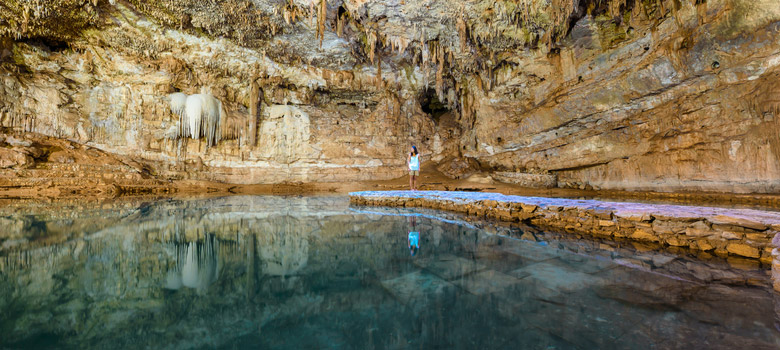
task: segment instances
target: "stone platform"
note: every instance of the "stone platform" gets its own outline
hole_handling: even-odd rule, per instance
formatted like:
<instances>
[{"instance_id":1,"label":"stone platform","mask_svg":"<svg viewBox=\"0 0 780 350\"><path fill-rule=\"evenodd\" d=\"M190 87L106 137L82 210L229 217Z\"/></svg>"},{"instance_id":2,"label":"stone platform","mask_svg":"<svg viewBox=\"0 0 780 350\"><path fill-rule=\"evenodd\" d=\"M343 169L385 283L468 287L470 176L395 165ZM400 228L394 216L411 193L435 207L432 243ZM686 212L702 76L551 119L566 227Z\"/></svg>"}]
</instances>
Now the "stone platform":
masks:
<instances>
[{"instance_id":1,"label":"stone platform","mask_svg":"<svg viewBox=\"0 0 780 350\"><path fill-rule=\"evenodd\" d=\"M426 191L366 191L350 193L350 203L364 205L420 207L454 211L506 221L524 222L537 226L586 235L621 238L711 252L720 256L737 256L743 258L756 259L766 264L772 264L772 276L775 289L780 291L780 254L776 248L780 243L780 212L744 209L654 204L516 196L493 193Z\"/></svg>"}]
</instances>

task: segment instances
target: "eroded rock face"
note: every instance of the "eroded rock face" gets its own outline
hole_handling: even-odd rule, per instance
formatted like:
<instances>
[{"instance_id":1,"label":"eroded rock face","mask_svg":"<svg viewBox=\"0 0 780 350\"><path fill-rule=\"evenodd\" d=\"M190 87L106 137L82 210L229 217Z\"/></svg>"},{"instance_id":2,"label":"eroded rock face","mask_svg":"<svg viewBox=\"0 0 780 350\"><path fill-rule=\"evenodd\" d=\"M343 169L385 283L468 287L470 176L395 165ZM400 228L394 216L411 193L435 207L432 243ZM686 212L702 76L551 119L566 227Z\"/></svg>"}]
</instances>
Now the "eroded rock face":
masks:
<instances>
[{"instance_id":1,"label":"eroded rock face","mask_svg":"<svg viewBox=\"0 0 780 350\"><path fill-rule=\"evenodd\" d=\"M32 163L31 157L18 150L12 149L0 149L0 168L20 168Z\"/></svg>"},{"instance_id":2,"label":"eroded rock face","mask_svg":"<svg viewBox=\"0 0 780 350\"><path fill-rule=\"evenodd\" d=\"M406 149L415 143L450 176L467 176L476 168L557 176L562 187L667 191L776 192L780 187L780 133L776 115L780 104L780 8L773 0L649 1L540 1L302 0L283 2L264 0L195 1L54 1L7 2L0 10L0 71L0 122L2 126L69 139L112 152L162 162L175 177L245 183L299 181L343 181L392 178L404 174ZM226 115L221 126L222 140L213 148L203 141L175 137L179 117L170 111L168 96L173 92L213 94L224 106ZM184 166L197 160L203 167Z\"/></svg>"}]
</instances>

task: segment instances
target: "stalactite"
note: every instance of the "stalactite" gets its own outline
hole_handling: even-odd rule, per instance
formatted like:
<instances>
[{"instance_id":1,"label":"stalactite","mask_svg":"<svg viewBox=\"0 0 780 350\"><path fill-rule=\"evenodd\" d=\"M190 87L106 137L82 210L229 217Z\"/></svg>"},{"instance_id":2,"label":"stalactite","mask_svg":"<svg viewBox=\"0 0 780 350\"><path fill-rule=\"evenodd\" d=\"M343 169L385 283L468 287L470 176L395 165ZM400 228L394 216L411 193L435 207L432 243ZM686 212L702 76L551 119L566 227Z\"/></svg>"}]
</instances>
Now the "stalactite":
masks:
<instances>
[{"instance_id":1,"label":"stalactite","mask_svg":"<svg viewBox=\"0 0 780 350\"><path fill-rule=\"evenodd\" d=\"M380 89L382 88L383 84L382 76L381 57L378 57L377 62L377 67L376 86L379 90Z\"/></svg>"},{"instance_id":2,"label":"stalactite","mask_svg":"<svg viewBox=\"0 0 780 350\"><path fill-rule=\"evenodd\" d=\"M392 98L393 104L393 115L397 117L400 117L401 115L401 102L399 98L395 95L393 95L393 100Z\"/></svg>"},{"instance_id":3,"label":"stalactite","mask_svg":"<svg viewBox=\"0 0 780 350\"><path fill-rule=\"evenodd\" d=\"M436 75L435 88L436 94L440 101L444 101L443 94L443 86L444 82L443 73L445 65L445 55L438 53L439 60Z\"/></svg>"},{"instance_id":4,"label":"stalactite","mask_svg":"<svg viewBox=\"0 0 780 350\"><path fill-rule=\"evenodd\" d=\"M672 13L672 15L679 28L683 28L684 24L682 20L678 14L679 9L676 2L673 1L673 3L671 7Z\"/></svg>"},{"instance_id":5,"label":"stalactite","mask_svg":"<svg viewBox=\"0 0 780 350\"><path fill-rule=\"evenodd\" d=\"M25 7L24 6L23 10L22 32L27 34L29 25L30 19L30 12L29 8Z\"/></svg>"},{"instance_id":6,"label":"stalactite","mask_svg":"<svg viewBox=\"0 0 780 350\"><path fill-rule=\"evenodd\" d=\"M336 21L337 21L336 26L336 33L338 37L342 37L343 33L344 25L344 20L342 15L339 15L337 12Z\"/></svg>"},{"instance_id":7,"label":"stalactite","mask_svg":"<svg viewBox=\"0 0 780 350\"><path fill-rule=\"evenodd\" d=\"M467 29L467 24L462 14L457 18L456 26L458 31L460 42L460 48L461 52L465 52L467 47L468 34Z\"/></svg>"},{"instance_id":8,"label":"stalactite","mask_svg":"<svg viewBox=\"0 0 780 350\"><path fill-rule=\"evenodd\" d=\"M324 39L325 30L325 26L327 18L327 0L320 0L320 4L318 14L317 37L318 35L320 49L322 47L322 43Z\"/></svg>"},{"instance_id":9,"label":"stalactite","mask_svg":"<svg viewBox=\"0 0 780 350\"><path fill-rule=\"evenodd\" d=\"M625 7L627 2L627 0L613 0L609 1L609 13L612 18L616 17L621 15L621 7Z\"/></svg>"},{"instance_id":10,"label":"stalactite","mask_svg":"<svg viewBox=\"0 0 780 350\"><path fill-rule=\"evenodd\" d=\"M707 4L706 0L694 0L694 5L696 6L698 23L700 25L702 25L706 23L707 11Z\"/></svg>"},{"instance_id":11,"label":"stalactite","mask_svg":"<svg viewBox=\"0 0 780 350\"><path fill-rule=\"evenodd\" d=\"M369 47L368 51L368 55L371 62L372 63L374 63L375 54L376 54L377 34L373 31L369 30L367 34L367 39Z\"/></svg>"},{"instance_id":12,"label":"stalactite","mask_svg":"<svg viewBox=\"0 0 780 350\"><path fill-rule=\"evenodd\" d=\"M204 129L204 136L206 137L207 147L213 147L220 139L219 131L221 130L220 126L220 122L225 113L221 101L208 94L201 94L204 102L203 105L203 116L204 116L202 128Z\"/></svg>"},{"instance_id":13,"label":"stalactite","mask_svg":"<svg viewBox=\"0 0 780 350\"><path fill-rule=\"evenodd\" d=\"M254 147L256 144L256 138L257 132L258 120L260 116L260 97L262 93L257 79L253 79L253 81L251 85L250 96L249 114L248 143L250 147Z\"/></svg>"},{"instance_id":14,"label":"stalactite","mask_svg":"<svg viewBox=\"0 0 780 350\"><path fill-rule=\"evenodd\" d=\"M315 11L314 8L315 4L314 1L316 0L310 0L309 5L309 25L311 28L314 24L313 20Z\"/></svg>"},{"instance_id":15,"label":"stalactite","mask_svg":"<svg viewBox=\"0 0 780 350\"><path fill-rule=\"evenodd\" d=\"M283 19L284 19L285 23L289 25L296 22L298 17L300 16L300 11L294 2L290 1L281 9ZM278 15L279 9L274 9L274 15Z\"/></svg>"},{"instance_id":16,"label":"stalactite","mask_svg":"<svg viewBox=\"0 0 780 350\"><path fill-rule=\"evenodd\" d=\"M403 54L406 50L409 44L409 40L405 37L401 36L395 37L397 36L385 36L385 40L389 45L391 51Z\"/></svg>"},{"instance_id":17,"label":"stalactite","mask_svg":"<svg viewBox=\"0 0 780 350\"><path fill-rule=\"evenodd\" d=\"M235 113L230 113L226 112L220 124L220 140L236 140L240 138L241 132L245 129L246 123L246 118L241 117Z\"/></svg>"},{"instance_id":18,"label":"stalactite","mask_svg":"<svg viewBox=\"0 0 780 350\"><path fill-rule=\"evenodd\" d=\"M660 8L660 11L656 17L660 19L661 18L665 15L666 11L666 6L665 8L664 0L656 0L657 3Z\"/></svg>"},{"instance_id":19,"label":"stalactite","mask_svg":"<svg viewBox=\"0 0 780 350\"><path fill-rule=\"evenodd\" d=\"M221 140L221 122L225 117L225 110L222 105L222 102L207 93L192 95L186 97L184 111L179 120L179 137L185 138L200 139L202 136L206 138L207 148L215 145ZM173 94L171 97L171 108L172 112L181 111L180 106L181 95Z\"/></svg>"},{"instance_id":20,"label":"stalactite","mask_svg":"<svg viewBox=\"0 0 780 350\"><path fill-rule=\"evenodd\" d=\"M180 121L183 117L185 112L186 106L187 95L183 93L174 93L169 96L170 100L170 105L171 111L174 115L178 116ZM179 135L184 135L184 130L180 127L185 124L180 122Z\"/></svg>"},{"instance_id":21,"label":"stalactite","mask_svg":"<svg viewBox=\"0 0 780 350\"><path fill-rule=\"evenodd\" d=\"M189 137L195 139L199 138L201 134L200 126L201 125L203 105L204 101L200 95L192 95L187 98L185 111L186 117L182 119L181 123L184 124L183 129L182 137Z\"/></svg>"},{"instance_id":22,"label":"stalactite","mask_svg":"<svg viewBox=\"0 0 780 350\"><path fill-rule=\"evenodd\" d=\"M642 6L639 5L639 3L635 3L631 10L630 18L629 23L629 27L633 27L635 25L636 21L640 20L642 15Z\"/></svg>"}]
</instances>

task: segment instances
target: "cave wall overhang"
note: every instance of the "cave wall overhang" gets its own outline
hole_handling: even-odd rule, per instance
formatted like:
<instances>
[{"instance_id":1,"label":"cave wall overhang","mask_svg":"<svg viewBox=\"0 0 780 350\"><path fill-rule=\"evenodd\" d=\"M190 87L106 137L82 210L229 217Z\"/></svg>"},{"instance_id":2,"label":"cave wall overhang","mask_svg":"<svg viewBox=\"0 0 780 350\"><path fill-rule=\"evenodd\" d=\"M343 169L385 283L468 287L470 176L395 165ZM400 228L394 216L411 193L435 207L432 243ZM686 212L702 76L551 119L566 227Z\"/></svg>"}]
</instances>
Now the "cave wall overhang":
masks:
<instances>
[{"instance_id":1,"label":"cave wall overhang","mask_svg":"<svg viewBox=\"0 0 780 350\"><path fill-rule=\"evenodd\" d=\"M75 140L114 152L139 155L178 172L186 162L197 161L219 170L208 173L209 179L242 182L314 181L402 176L405 150L412 142L432 151L435 160L469 157L494 170L558 174L560 186L655 190L775 191L780 179L775 150L777 127L775 123L779 7L771 0L648 1L526 0L425 2L416 0L276 1L179 1L32 0L4 2L0 7L0 61L4 83L0 95L0 120L3 126ZM205 91L220 101L226 110L220 130L226 137L213 147L203 140L172 137L180 118L170 111L169 96L173 93L197 94ZM269 111L291 104L308 117L271 118ZM433 102L448 118L439 121L430 107Z\"/></svg>"}]
</instances>

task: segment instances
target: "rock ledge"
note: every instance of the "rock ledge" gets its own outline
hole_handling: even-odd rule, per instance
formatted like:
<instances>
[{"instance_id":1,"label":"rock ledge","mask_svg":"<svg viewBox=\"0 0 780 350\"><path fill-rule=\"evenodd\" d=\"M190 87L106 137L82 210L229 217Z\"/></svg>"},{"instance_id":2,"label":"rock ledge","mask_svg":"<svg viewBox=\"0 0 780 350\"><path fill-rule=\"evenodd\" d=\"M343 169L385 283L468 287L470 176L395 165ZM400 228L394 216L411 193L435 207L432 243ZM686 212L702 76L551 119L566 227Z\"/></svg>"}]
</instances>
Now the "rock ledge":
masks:
<instances>
[{"instance_id":1,"label":"rock ledge","mask_svg":"<svg viewBox=\"0 0 780 350\"><path fill-rule=\"evenodd\" d=\"M518 196L488 193L429 191L367 191L349 193L352 204L413 207L423 207L455 211L507 221L521 221L542 227L547 227L573 233L605 237L604 236L659 243L670 246L688 247L695 250L710 251L717 255L757 259L766 264L772 264L774 287L780 292L780 258L772 239L780 235L780 213L760 210L618 202Z\"/></svg>"}]
</instances>

